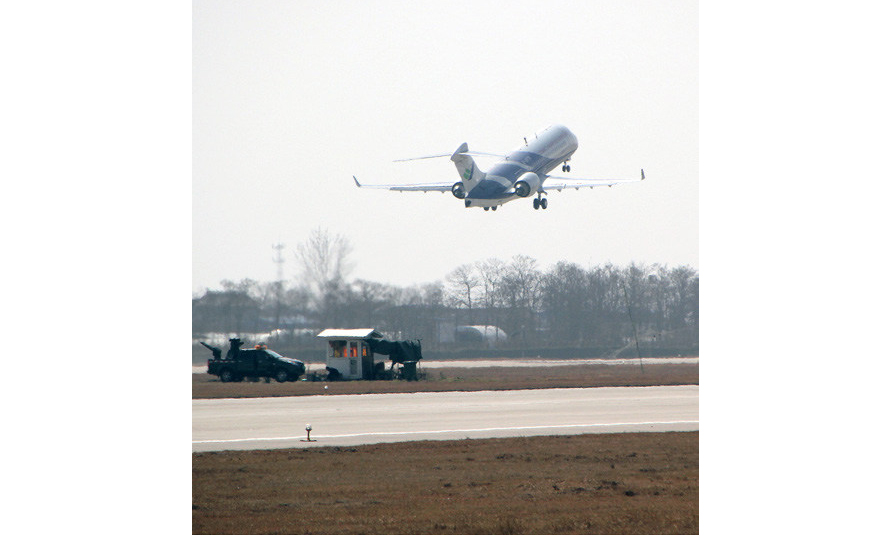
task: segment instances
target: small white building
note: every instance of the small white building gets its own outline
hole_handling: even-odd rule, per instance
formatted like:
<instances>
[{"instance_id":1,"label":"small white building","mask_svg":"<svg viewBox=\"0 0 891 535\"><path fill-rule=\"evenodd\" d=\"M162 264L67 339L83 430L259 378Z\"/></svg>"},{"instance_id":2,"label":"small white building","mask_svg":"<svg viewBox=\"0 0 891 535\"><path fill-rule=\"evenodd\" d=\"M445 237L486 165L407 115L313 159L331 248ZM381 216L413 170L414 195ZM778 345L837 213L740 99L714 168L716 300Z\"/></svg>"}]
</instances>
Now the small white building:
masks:
<instances>
[{"instance_id":1,"label":"small white building","mask_svg":"<svg viewBox=\"0 0 891 535\"><path fill-rule=\"evenodd\" d=\"M326 367L337 371L342 379L372 379L374 375L374 363L373 353L366 340L373 339L383 339L383 335L374 329L324 329L317 337L327 339L328 345L326 352Z\"/></svg>"}]
</instances>

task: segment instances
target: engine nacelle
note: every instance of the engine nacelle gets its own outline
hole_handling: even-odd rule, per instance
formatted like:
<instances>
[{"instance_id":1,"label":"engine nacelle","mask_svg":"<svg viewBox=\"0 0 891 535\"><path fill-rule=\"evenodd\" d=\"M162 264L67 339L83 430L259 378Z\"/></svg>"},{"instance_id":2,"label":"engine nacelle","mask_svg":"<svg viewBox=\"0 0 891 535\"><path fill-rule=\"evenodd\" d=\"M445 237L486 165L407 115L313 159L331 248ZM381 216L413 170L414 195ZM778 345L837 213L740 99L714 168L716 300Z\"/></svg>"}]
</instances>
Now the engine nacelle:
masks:
<instances>
[{"instance_id":1,"label":"engine nacelle","mask_svg":"<svg viewBox=\"0 0 891 535\"><path fill-rule=\"evenodd\" d=\"M451 191L454 196L459 199L464 199L466 195L466 191L462 182L457 182L452 186Z\"/></svg>"},{"instance_id":2,"label":"engine nacelle","mask_svg":"<svg viewBox=\"0 0 891 535\"><path fill-rule=\"evenodd\" d=\"M515 193L520 197L527 197L536 192L537 192L541 184L541 179L536 173L528 172L520 176L520 177L514 185Z\"/></svg>"}]
</instances>

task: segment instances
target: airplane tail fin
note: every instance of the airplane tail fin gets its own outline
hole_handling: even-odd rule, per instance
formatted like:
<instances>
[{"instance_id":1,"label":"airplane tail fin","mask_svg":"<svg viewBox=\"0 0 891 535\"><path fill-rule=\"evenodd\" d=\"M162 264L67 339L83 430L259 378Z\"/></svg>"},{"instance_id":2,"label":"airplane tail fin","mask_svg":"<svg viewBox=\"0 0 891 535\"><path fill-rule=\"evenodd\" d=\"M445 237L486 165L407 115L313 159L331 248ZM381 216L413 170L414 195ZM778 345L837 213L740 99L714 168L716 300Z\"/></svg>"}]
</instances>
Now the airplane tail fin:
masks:
<instances>
[{"instance_id":1,"label":"airplane tail fin","mask_svg":"<svg viewBox=\"0 0 891 535\"><path fill-rule=\"evenodd\" d=\"M465 142L453 153L450 159L455 163L458 172L465 187L465 191L469 191L481 181L485 178L486 174L476 165L472 157L468 154L468 144Z\"/></svg>"}]
</instances>

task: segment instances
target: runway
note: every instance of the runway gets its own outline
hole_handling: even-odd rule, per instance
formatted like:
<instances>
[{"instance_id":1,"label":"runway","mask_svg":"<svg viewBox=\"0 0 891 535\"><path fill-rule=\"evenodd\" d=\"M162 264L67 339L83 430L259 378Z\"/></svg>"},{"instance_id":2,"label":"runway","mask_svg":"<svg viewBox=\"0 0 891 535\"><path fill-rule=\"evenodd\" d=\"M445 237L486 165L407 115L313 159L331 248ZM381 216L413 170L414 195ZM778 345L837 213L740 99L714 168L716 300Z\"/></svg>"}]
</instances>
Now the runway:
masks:
<instances>
[{"instance_id":1,"label":"runway","mask_svg":"<svg viewBox=\"0 0 891 535\"><path fill-rule=\"evenodd\" d=\"M545 389L533 390L314 396L269 398L192 400L192 448L193 452L329 446L346 446L386 442L643 431L698 431L698 385L683 386ZM312 424L311 442L306 442L306 424Z\"/></svg>"}]
</instances>

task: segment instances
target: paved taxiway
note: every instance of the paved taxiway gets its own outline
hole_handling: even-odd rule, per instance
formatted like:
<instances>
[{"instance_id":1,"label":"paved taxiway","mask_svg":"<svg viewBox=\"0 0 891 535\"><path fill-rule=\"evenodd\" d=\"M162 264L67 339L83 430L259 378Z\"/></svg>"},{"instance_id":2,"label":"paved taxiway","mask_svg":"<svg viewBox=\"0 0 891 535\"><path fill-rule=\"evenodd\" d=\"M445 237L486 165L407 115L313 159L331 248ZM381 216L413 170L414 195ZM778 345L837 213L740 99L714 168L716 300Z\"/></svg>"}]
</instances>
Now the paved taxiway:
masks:
<instances>
[{"instance_id":1,"label":"paved taxiway","mask_svg":"<svg viewBox=\"0 0 891 535\"><path fill-rule=\"evenodd\" d=\"M192 451L264 449L321 446L343 446L384 442L640 431L698 431L698 385L685 386L544 389L536 390L315 396L241 399L192 400ZM305 425L312 424L312 442L306 442Z\"/></svg>"}]
</instances>

